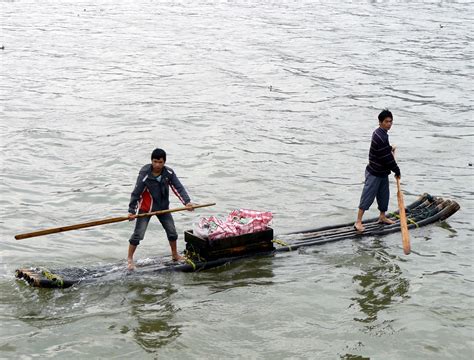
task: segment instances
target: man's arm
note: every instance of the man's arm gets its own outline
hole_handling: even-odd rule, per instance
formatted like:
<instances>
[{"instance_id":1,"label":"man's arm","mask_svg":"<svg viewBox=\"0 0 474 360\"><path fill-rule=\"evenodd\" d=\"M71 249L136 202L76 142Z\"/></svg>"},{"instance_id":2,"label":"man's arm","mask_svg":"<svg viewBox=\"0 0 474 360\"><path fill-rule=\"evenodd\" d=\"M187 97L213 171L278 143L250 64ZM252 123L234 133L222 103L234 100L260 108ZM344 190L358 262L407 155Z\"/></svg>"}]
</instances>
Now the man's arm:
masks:
<instances>
[{"instance_id":1,"label":"man's arm","mask_svg":"<svg viewBox=\"0 0 474 360\"><path fill-rule=\"evenodd\" d=\"M191 201L191 200L183 185L181 183L173 170L172 175L171 173L170 186L172 190L178 198L184 205L188 205Z\"/></svg>"},{"instance_id":2,"label":"man's arm","mask_svg":"<svg viewBox=\"0 0 474 360\"><path fill-rule=\"evenodd\" d=\"M131 194L131 196L128 210L129 214L136 214L137 210L138 203L145 187L145 182L144 182L146 174L145 172L139 172L134 189Z\"/></svg>"},{"instance_id":3,"label":"man's arm","mask_svg":"<svg viewBox=\"0 0 474 360\"><path fill-rule=\"evenodd\" d=\"M400 170L394 156L396 148L395 146L391 146L388 141L388 137L387 139L387 143L389 150L389 151L385 157L386 166L393 172L394 172L396 177L400 178L401 177Z\"/></svg>"}]
</instances>

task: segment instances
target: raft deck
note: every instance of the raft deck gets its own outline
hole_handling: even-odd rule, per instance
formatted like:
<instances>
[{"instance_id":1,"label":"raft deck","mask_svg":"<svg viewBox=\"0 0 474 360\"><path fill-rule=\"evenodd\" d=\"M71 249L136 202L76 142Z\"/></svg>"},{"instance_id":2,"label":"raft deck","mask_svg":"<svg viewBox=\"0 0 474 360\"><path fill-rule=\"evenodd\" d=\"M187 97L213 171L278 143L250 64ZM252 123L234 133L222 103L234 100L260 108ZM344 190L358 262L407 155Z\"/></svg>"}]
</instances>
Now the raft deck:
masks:
<instances>
[{"instance_id":1,"label":"raft deck","mask_svg":"<svg viewBox=\"0 0 474 360\"><path fill-rule=\"evenodd\" d=\"M400 231L400 223L397 211L387 214L396 223L391 225L377 223L377 218L369 219L363 222L365 229L364 233L359 233L353 228L354 222L338 225L328 226L282 234L273 239L273 243L276 248L272 247L264 251L259 250L248 253L234 252L230 251L231 256L219 258L206 259L195 253L188 252L186 262L184 264L158 259L142 264L133 272L127 271L124 264L109 265L87 269L81 268L69 268L52 271L42 268L24 268L16 270L16 278L25 280L30 286L48 288L66 288L79 283L87 283L105 279L111 274L123 273L126 277L134 274L153 273L168 271L192 272L205 270L252 257L273 255L279 252L286 252L295 250L301 247L315 246L331 242L375 236L382 236ZM408 228L410 230L447 219L461 208L458 203L452 200L432 196L428 194L423 194L413 203L406 207L406 212ZM264 236L269 236L267 231Z\"/></svg>"}]
</instances>

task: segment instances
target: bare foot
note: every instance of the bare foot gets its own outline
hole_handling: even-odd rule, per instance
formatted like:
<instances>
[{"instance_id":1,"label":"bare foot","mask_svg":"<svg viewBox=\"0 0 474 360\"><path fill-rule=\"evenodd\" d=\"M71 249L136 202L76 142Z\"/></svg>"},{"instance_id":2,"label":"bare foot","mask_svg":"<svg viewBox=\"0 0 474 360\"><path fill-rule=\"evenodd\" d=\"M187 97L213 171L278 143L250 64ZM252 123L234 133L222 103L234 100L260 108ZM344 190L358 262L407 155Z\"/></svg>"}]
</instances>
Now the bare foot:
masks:
<instances>
[{"instance_id":1,"label":"bare foot","mask_svg":"<svg viewBox=\"0 0 474 360\"><path fill-rule=\"evenodd\" d=\"M174 255L173 257L172 255L172 260L175 262L181 262L185 260L185 258L179 255Z\"/></svg>"},{"instance_id":2,"label":"bare foot","mask_svg":"<svg viewBox=\"0 0 474 360\"><path fill-rule=\"evenodd\" d=\"M378 219L378 223L381 223L389 225L394 224L395 224L395 221L392 220L386 217L383 217Z\"/></svg>"},{"instance_id":3,"label":"bare foot","mask_svg":"<svg viewBox=\"0 0 474 360\"><path fill-rule=\"evenodd\" d=\"M354 228L357 232L362 233L365 229L365 228L361 222L357 222L354 224Z\"/></svg>"},{"instance_id":4,"label":"bare foot","mask_svg":"<svg viewBox=\"0 0 474 360\"><path fill-rule=\"evenodd\" d=\"M128 260L128 262L127 269L131 271L135 270L135 265L133 261L134 260Z\"/></svg>"}]
</instances>

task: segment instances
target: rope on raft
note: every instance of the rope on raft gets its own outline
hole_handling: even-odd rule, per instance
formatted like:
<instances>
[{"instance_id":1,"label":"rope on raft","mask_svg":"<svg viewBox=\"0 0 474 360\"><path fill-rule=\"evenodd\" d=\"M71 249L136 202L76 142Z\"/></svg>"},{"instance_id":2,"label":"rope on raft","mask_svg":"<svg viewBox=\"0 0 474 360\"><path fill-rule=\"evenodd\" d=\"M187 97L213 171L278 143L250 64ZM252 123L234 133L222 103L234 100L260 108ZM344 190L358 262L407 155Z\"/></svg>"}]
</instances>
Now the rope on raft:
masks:
<instances>
[{"instance_id":1,"label":"rope on raft","mask_svg":"<svg viewBox=\"0 0 474 360\"><path fill-rule=\"evenodd\" d=\"M278 239L274 239L271 241L282 246L288 247L291 252L291 245L288 245L290 244L284 242L284 241Z\"/></svg>"},{"instance_id":2,"label":"rope on raft","mask_svg":"<svg viewBox=\"0 0 474 360\"><path fill-rule=\"evenodd\" d=\"M191 251L188 249L185 250L185 257L184 255L185 262L193 267L193 270L196 270L196 265L194 261L191 259L195 259L199 262L206 262L206 261L198 252L194 251L194 247L193 246L193 251Z\"/></svg>"},{"instance_id":3,"label":"rope on raft","mask_svg":"<svg viewBox=\"0 0 474 360\"><path fill-rule=\"evenodd\" d=\"M64 281L62 277L49 271L48 269L44 268L41 271L42 275L47 279L56 283L60 286L58 287L63 287L64 285Z\"/></svg>"},{"instance_id":4,"label":"rope on raft","mask_svg":"<svg viewBox=\"0 0 474 360\"><path fill-rule=\"evenodd\" d=\"M407 216L407 222L415 225L417 229L418 227L419 229L419 226L417 222L415 222L412 218L408 218ZM388 214L398 219L400 219L400 215L393 213Z\"/></svg>"}]
</instances>

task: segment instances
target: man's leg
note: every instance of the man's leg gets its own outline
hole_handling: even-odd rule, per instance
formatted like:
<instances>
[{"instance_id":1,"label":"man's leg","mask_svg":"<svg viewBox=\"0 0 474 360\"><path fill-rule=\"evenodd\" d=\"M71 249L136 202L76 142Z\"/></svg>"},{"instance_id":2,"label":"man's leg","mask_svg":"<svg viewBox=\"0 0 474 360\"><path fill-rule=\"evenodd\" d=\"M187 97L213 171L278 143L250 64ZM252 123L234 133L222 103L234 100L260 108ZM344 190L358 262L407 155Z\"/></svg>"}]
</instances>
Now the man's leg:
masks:
<instances>
[{"instance_id":1,"label":"man's leg","mask_svg":"<svg viewBox=\"0 0 474 360\"><path fill-rule=\"evenodd\" d=\"M171 250L173 260L176 261L183 259L179 254L177 250L177 242L178 234L177 234L174 222L172 215L169 213L158 216L158 218L164 229L167 235Z\"/></svg>"},{"instance_id":2,"label":"man's leg","mask_svg":"<svg viewBox=\"0 0 474 360\"><path fill-rule=\"evenodd\" d=\"M388 176L381 179L376 198L377 198L378 208L380 212L378 222L385 224L394 224L394 221L386 217L386 212L388 209L389 200L390 196L389 183Z\"/></svg>"},{"instance_id":3,"label":"man's leg","mask_svg":"<svg viewBox=\"0 0 474 360\"><path fill-rule=\"evenodd\" d=\"M170 246L172 254L172 257L173 261L179 261L184 259L181 255L180 256L177 250L177 241L169 241Z\"/></svg>"},{"instance_id":4,"label":"man's leg","mask_svg":"<svg viewBox=\"0 0 474 360\"><path fill-rule=\"evenodd\" d=\"M359 207L358 212L357 219L355 224L354 225L355 229L359 232L363 232L365 229L362 223L363 213L364 215L365 210L364 210L360 208Z\"/></svg>"},{"instance_id":5,"label":"man's leg","mask_svg":"<svg viewBox=\"0 0 474 360\"><path fill-rule=\"evenodd\" d=\"M133 270L135 267L134 263L133 258L135 251L141 240L143 240L150 218L151 217L144 217L142 218L137 218L134 231L132 235L129 240L128 257L127 255L128 266L127 266L129 270Z\"/></svg>"},{"instance_id":6,"label":"man's leg","mask_svg":"<svg viewBox=\"0 0 474 360\"><path fill-rule=\"evenodd\" d=\"M136 245L129 244L127 261L128 263L127 267L129 271L130 270L134 270L135 268L134 262L133 260L133 256L137 247Z\"/></svg>"},{"instance_id":7,"label":"man's leg","mask_svg":"<svg viewBox=\"0 0 474 360\"><path fill-rule=\"evenodd\" d=\"M371 174L366 170L365 174L365 178L364 187L361 195L358 212L357 219L353 227L359 232L363 232L365 229L362 223L362 218L365 211L369 209L373 202L376 196L378 184L378 178Z\"/></svg>"}]
</instances>

